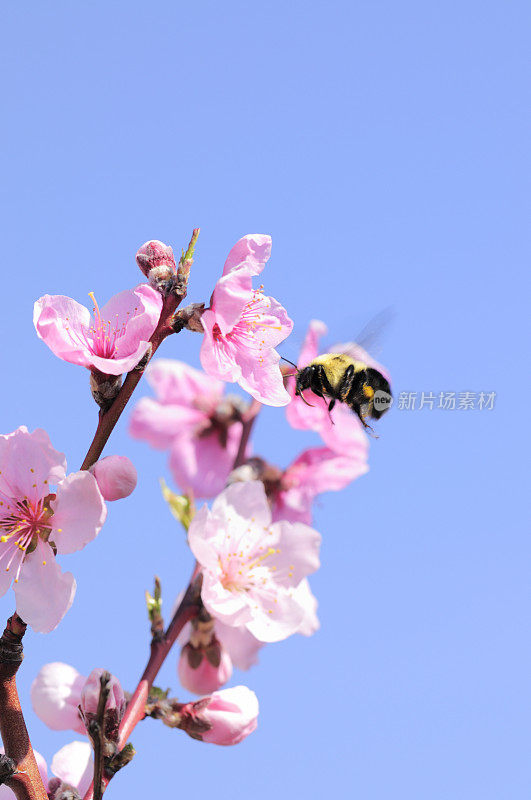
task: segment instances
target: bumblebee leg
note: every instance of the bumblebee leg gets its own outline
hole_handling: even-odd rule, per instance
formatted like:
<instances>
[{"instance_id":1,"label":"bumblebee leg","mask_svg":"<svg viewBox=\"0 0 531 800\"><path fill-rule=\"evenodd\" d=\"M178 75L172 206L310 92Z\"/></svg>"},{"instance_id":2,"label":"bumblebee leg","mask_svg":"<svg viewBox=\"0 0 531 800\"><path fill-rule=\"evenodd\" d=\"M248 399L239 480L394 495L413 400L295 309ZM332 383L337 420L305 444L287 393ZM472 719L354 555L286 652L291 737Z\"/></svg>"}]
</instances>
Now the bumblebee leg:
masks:
<instances>
[{"instance_id":1,"label":"bumblebee leg","mask_svg":"<svg viewBox=\"0 0 531 800\"><path fill-rule=\"evenodd\" d=\"M325 369L323 365L318 365L317 369L319 378L322 386L324 390L328 395L332 397L336 394L328 379Z\"/></svg>"},{"instance_id":2,"label":"bumblebee leg","mask_svg":"<svg viewBox=\"0 0 531 800\"><path fill-rule=\"evenodd\" d=\"M345 371L337 388L338 399L343 402L347 399L350 392L351 392L354 378L354 366L350 365Z\"/></svg>"},{"instance_id":3,"label":"bumblebee leg","mask_svg":"<svg viewBox=\"0 0 531 800\"><path fill-rule=\"evenodd\" d=\"M323 389L328 392L326 384L329 384L323 369L322 364L318 366L313 366L310 381L310 389L319 397L324 398ZM323 374L325 380L323 380Z\"/></svg>"},{"instance_id":4,"label":"bumblebee leg","mask_svg":"<svg viewBox=\"0 0 531 800\"><path fill-rule=\"evenodd\" d=\"M324 398L322 390L323 390L332 398L328 406L329 416L337 400L337 393L333 388L329 381L324 368L321 364L316 367L317 372L316 373L315 384L319 383L319 391L316 391L312 386L312 390ZM334 423L330 416L331 423L334 424Z\"/></svg>"}]
</instances>

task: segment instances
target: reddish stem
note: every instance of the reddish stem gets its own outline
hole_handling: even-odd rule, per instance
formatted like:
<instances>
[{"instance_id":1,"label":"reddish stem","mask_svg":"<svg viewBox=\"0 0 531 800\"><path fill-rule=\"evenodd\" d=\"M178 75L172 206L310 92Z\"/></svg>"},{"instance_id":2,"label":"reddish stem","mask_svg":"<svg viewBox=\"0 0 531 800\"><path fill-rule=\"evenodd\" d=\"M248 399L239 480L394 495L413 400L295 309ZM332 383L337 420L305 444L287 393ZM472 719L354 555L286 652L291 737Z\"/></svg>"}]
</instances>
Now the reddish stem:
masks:
<instances>
[{"instance_id":1,"label":"reddish stem","mask_svg":"<svg viewBox=\"0 0 531 800\"><path fill-rule=\"evenodd\" d=\"M200 585L196 579L197 567L196 567L188 588L165 633L161 639L152 641L150 657L134 693L129 702L125 713L120 725L119 732L118 751L123 749L135 727L145 717L145 706L153 683L171 648L185 624L198 614L200 603ZM85 795L83 800L93 800L94 795L92 783ZM104 775L102 781L103 792L105 790L112 777Z\"/></svg>"},{"instance_id":2,"label":"reddish stem","mask_svg":"<svg viewBox=\"0 0 531 800\"><path fill-rule=\"evenodd\" d=\"M238 451L234 460L233 469L235 469L243 464L245 460L245 453L249 438L256 418L262 407L262 404L254 398L248 410L242 415L242 431Z\"/></svg>"},{"instance_id":3,"label":"reddish stem","mask_svg":"<svg viewBox=\"0 0 531 800\"><path fill-rule=\"evenodd\" d=\"M27 730L16 686L16 674L23 657L22 639L26 629L26 625L15 612L9 619L0 641L0 732L4 745L6 755L16 763L17 771L5 782L19 800L47 800L48 796L41 779Z\"/></svg>"}]
</instances>

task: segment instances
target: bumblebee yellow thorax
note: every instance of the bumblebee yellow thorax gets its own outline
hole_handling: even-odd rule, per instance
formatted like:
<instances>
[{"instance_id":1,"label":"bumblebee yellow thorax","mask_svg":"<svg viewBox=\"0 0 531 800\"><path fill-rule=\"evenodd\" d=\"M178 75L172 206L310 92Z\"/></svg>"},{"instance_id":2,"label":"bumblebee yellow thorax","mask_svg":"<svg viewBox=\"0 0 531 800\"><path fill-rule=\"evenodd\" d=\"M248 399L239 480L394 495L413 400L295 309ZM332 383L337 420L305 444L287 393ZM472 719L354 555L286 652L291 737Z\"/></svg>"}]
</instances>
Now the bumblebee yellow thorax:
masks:
<instances>
[{"instance_id":1,"label":"bumblebee yellow thorax","mask_svg":"<svg viewBox=\"0 0 531 800\"><path fill-rule=\"evenodd\" d=\"M328 379L333 389L336 390L347 368L352 365L356 373L366 368L364 363L356 361L350 357L340 353L328 353L319 356L311 362L311 365L316 364L320 364L324 367Z\"/></svg>"}]
</instances>

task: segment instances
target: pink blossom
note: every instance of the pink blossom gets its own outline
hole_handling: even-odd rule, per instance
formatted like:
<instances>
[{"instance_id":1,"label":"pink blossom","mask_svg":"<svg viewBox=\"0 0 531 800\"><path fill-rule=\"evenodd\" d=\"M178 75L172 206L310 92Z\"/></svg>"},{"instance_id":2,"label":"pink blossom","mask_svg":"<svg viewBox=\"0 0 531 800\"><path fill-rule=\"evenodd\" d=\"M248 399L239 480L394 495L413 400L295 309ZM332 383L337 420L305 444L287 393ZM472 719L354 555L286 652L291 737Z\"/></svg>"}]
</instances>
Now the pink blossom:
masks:
<instances>
[{"instance_id":1,"label":"pink blossom","mask_svg":"<svg viewBox=\"0 0 531 800\"><path fill-rule=\"evenodd\" d=\"M92 749L88 741L74 741L64 746L54 755L51 765L52 772L63 782L77 789L79 794L82 798L92 782L94 771ZM56 780L50 778L49 789L58 784Z\"/></svg>"},{"instance_id":2,"label":"pink blossom","mask_svg":"<svg viewBox=\"0 0 531 800\"><path fill-rule=\"evenodd\" d=\"M178 361L159 359L149 365L146 371L147 379L155 391L156 399L142 398L134 408L130 422L130 433L134 438L143 439L157 449L170 449L170 466L174 479L183 491L192 491L196 497L212 497L223 489L237 453L241 436L242 424L238 420L237 397L233 402L223 397L224 383Z\"/></svg>"},{"instance_id":3,"label":"pink blossom","mask_svg":"<svg viewBox=\"0 0 531 800\"><path fill-rule=\"evenodd\" d=\"M94 465L89 470L95 477L102 495L106 501L113 501L124 498L130 495L136 487L137 481L137 472L135 467L128 457L112 455L102 458Z\"/></svg>"},{"instance_id":4,"label":"pink blossom","mask_svg":"<svg viewBox=\"0 0 531 800\"><path fill-rule=\"evenodd\" d=\"M133 369L144 355L149 345L149 340L158 323L162 306L161 294L146 284L141 284L134 289L124 291L116 295L100 310L94 298L94 320L87 308L68 297L60 295L45 295L36 302L34 308L34 324L39 336L58 357L68 362L99 370L102 374L119 375Z\"/></svg>"},{"instance_id":5,"label":"pink blossom","mask_svg":"<svg viewBox=\"0 0 531 800\"><path fill-rule=\"evenodd\" d=\"M264 295L261 289L252 289L252 277L261 273L270 256L271 240L269 236L255 234L246 236L239 240L230 252L224 266L222 277L217 281L211 300L211 306L203 314L201 319L205 332L200 355L202 366L209 375L227 381L236 382L256 399L268 405L281 406L289 403L289 397L284 387L279 365L280 357L274 348L288 336L294 324L285 310L274 298Z\"/></svg>"},{"instance_id":6,"label":"pink blossom","mask_svg":"<svg viewBox=\"0 0 531 800\"><path fill-rule=\"evenodd\" d=\"M217 663L211 663L208 650L201 648L194 648L190 644L186 644L181 651L178 666L178 674L181 685L189 691L199 695L209 694L220 688L230 680L233 670L231 658L226 650L218 645L219 662L216 658Z\"/></svg>"},{"instance_id":7,"label":"pink blossom","mask_svg":"<svg viewBox=\"0 0 531 800\"><path fill-rule=\"evenodd\" d=\"M304 609L291 592L304 577L318 569L320 536L315 530L301 523L278 522L272 523L270 509L263 485L259 480L232 484L215 499L211 511L206 505L196 514L189 528L188 536L191 549L203 571L202 600L210 614L225 624L245 627L260 641L278 641L296 632L304 616Z\"/></svg>"},{"instance_id":8,"label":"pink blossom","mask_svg":"<svg viewBox=\"0 0 531 800\"><path fill-rule=\"evenodd\" d=\"M242 670L247 670L258 663L258 655L260 650L265 644L250 633L246 627L242 626L236 627L222 623L219 619L214 619L214 632L223 649L228 654L233 665ZM320 626L316 613L318 603L310 588L309 581L305 577L297 587L291 590L297 601L303 607L303 615L302 620L296 632L305 636L309 636L316 632ZM181 633L178 640L183 644L190 638L192 624L188 623Z\"/></svg>"},{"instance_id":9,"label":"pink blossom","mask_svg":"<svg viewBox=\"0 0 531 800\"><path fill-rule=\"evenodd\" d=\"M286 410L287 421L296 429L313 430L320 434L326 445L334 451L348 455L354 452L359 453L368 448L368 441L362 425L356 415L344 404L336 403L330 415L327 402L309 390L303 393L306 400L311 406L307 405L302 398L295 395L295 375L288 380L288 390L292 399ZM327 326L319 320L313 320L310 324L299 356L298 369L302 368L319 355L319 338L327 333ZM373 365L377 364L364 352L366 363Z\"/></svg>"},{"instance_id":10,"label":"pink blossom","mask_svg":"<svg viewBox=\"0 0 531 800\"><path fill-rule=\"evenodd\" d=\"M334 491L342 489L355 479L368 471L368 440L365 434L360 430L356 441L348 455L335 452L329 448L312 448L305 451L284 471L278 485L270 494L273 505L273 519L311 524L313 501L318 494L327 491Z\"/></svg>"},{"instance_id":11,"label":"pink blossom","mask_svg":"<svg viewBox=\"0 0 531 800\"><path fill-rule=\"evenodd\" d=\"M62 573L54 555L71 553L81 549L99 533L106 516L106 507L94 477L86 471L75 472L66 477L66 461L64 455L54 450L45 431L38 429L31 433L23 426L8 435L0 435L0 596L6 593L14 579L17 614L37 632L49 632L56 627L73 602L76 584L72 573ZM56 490L52 491L52 484L57 484Z\"/></svg>"},{"instance_id":12,"label":"pink blossom","mask_svg":"<svg viewBox=\"0 0 531 800\"><path fill-rule=\"evenodd\" d=\"M180 727L192 736L205 742L225 746L238 744L252 732L256 729L259 710L258 700L254 692L243 685L215 692L211 696L195 702L184 705L181 710L182 720Z\"/></svg>"},{"instance_id":13,"label":"pink blossom","mask_svg":"<svg viewBox=\"0 0 531 800\"><path fill-rule=\"evenodd\" d=\"M31 700L33 708L38 717L50 728L54 730L64 730L71 729L82 734L86 733L85 725L79 714L78 707L81 701L81 692L87 679L73 667L67 664L59 662L53 662L43 666L31 686Z\"/></svg>"}]
</instances>

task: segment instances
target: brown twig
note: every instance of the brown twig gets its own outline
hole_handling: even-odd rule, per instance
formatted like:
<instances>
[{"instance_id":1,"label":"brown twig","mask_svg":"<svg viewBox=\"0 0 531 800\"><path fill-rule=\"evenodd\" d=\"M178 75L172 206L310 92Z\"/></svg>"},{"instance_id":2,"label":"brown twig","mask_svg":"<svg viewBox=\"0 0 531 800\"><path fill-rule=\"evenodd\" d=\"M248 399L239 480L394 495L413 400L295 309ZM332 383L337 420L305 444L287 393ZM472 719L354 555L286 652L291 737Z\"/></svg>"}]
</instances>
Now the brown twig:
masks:
<instances>
[{"instance_id":1,"label":"brown twig","mask_svg":"<svg viewBox=\"0 0 531 800\"><path fill-rule=\"evenodd\" d=\"M27 626L15 612L9 619L0 641L0 732L4 745L6 755L13 760L16 770L11 776L5 779L5 783L14 793L18 800L47 800L47 793L41 779L27 730L16 686L16 674L23 658L23 649L22 640Z\"/></svg>"},{"instance_id":2,"label":"brown twig","mask_svg":"<svg viewBox=\"0 0 531 800\"><path fill-rule=\"evenodd\" d=\"M243 464L245 460L245 453L249 438L256 418L262 407L262 405L258 400L254 399L246 412L242 416L242 431L238 450L233 465L233 469L235 469Z\"/></svg>"},{"instance_id":3,"label":"brown twig","mask_svg":"<svg viewBox=\"0 0 531 800\"><path fill-rule=\"evenodd\" d=\"M161 639L152 641L150 657L134 693L129 702L119 729L118 753L124 748L132 732L136 726L145 716L145 707L149 692L158 673L177 637L186 623L196 616L200 607L200 594L201 580L196 567L184 596L171 621L165 633ZM84 800L98 800L94 789L96 784L92 784L85 795ZM102 792L104 792L112 777L104 773L102 780Z\"/></svg>"}]
</instances>

